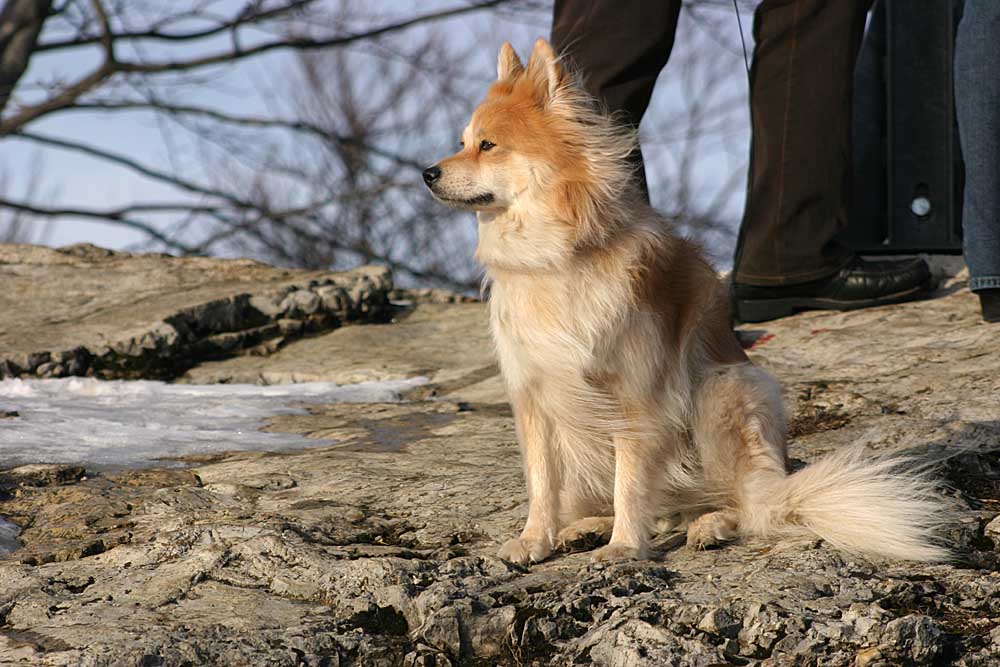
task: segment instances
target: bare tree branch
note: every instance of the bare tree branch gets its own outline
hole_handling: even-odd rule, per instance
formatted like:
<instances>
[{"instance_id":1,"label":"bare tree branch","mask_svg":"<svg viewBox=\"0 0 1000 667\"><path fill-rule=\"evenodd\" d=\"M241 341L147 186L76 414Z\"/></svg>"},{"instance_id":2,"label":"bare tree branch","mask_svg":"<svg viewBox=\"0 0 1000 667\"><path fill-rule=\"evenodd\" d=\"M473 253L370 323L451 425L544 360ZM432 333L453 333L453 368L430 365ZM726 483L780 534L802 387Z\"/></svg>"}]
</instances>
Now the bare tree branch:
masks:
<instances>
[{"instance_id":1,"label":"bare tree branch","mask_svg":"<svg viewBox=\"0 0 1000 667\"><path fill-rule=\"evenodd\" d=\"M97 16L101 31L99 39L105 53L105 62L110 63L115 63L115 40L107 13L106 13L101 0L91 0L91 3Z\"/></svg>"},{"instance_id":2,"label":"bare tree branch","mask_svg":"<svg viewBox=\"0 0 1000 667\"><path fill-rule=\"evenodd\" d=\"M188 179L168 173L140 163L132 158L92 146L40 134L21 131L12 135L38 144L51 146L84 154L124 167L148 177L174 186L190 192L219 198L239 207L251 207L247 203L232 195L217 189L208 188Z\"/></svg>"},{"instance_id":3,"label":"bare tree branch","mask_svg":"<svg viewBox=\"0 0 1000 667\"><path fill-rule=\"evenodd\" d=\"M13 116L0 119L0 137L12 133L33 121L51 112L71 105L82 95L90 91L111 76L114 71L114 64L106 61L90 73L64 88L57 94L40 104L25 108L19 113Z\"/></svg>"},{"instance_id":4,"label":"bare tree branch","mask_svg":"<svg viewBox=\"0 0 1000 667\"><path fill-rule=\"evenodd\" d=\"M218 25L202 30L173 33L155 29L117 32L114 36L116 40L159 40L169 42L178 42L199 40L234 30L239 27L249 25L282 16L304 8L318 0L291 0L288 4L269 10L261 10L255 7L258 3L250 1L243 10L231 19L220 21ZM102 35L90 35L42 42L35 49L36 53L91 45L101 43Z\"/></svg>"},{"instance_id":5,"label":"bare tree branch","mask_svg":"<svg viewBox=\"0 0 1000 667\"><path fill-rule=\"evenodd\" d=\"M0 198L0 207L40 217L65 217L69 216L94 219L117 224L140 231L171 249L179 251L185 254L192 254L192 248L176 240L163 235L155 226L129 217L121 211L97 211L74 208L48 208L4 198Z\"/></svg>"},{"instance_id":6,"label":"bare tree branch","mask_svg":"<svg viewBox=\"0 0 1000 667\"><path fill-rule=\"evenodd\" d=\"M115 59L113 45L122 36L105 32L98 40L105 44L108 58L96 69L42 103L22 109L19 114L0 120L0 136L14 132L29 123L49 113L72 104L80 97L116 73L151 75L194 70L212 65L227 64L280 49L314 50L340 47L356 42L371 39L415 26L497 6L513 0L482 0L481 2L429 13L369 30L326 39L290 36L244 48L235 43L231 49L205 56L183 60L152 62L127 61ZM21 48L18 53L24 52L25 59L32 51ZM33 0L16 0L16 2L30 4ZM23 72L25 65L17 73L17 79ZM37 35L37 30L33 35L32 46ZM95 6L101 14L99 1ZM101 25L106 23L105 15Z\"/></svg>"},{"instance_id":7,"label":"bare tree branch","mask_svg":"<svg viewBox=\"0 0 1000 667\"><path fill-rule=\"evenodd\" d=\"M403 166L422 171L427 165L417 160L374 145L359 142L356 138L333 133L315 124L299 120L288 120L255 116L238 115L209 108L175 104L157 100L146 102L141 101L80 103L57 111L63 112L86 111L125 111L144 110L175 114L200 116L228 124L261 128L282 129L309 134L324 141L356 147L393 161Z\"/></svg>"},{"instance_id":8,"label":"bare tree branch","mask_svg":"<svg viewBox=\"0 0 1000 667\"><path fill-rule=\"evenodd\" d=\"M51 0L8 0L0 13L0 113L4 110L16 85L27 68L30 56L34 52L39 34L51 7Z\"/></svg>"},{"instance_id":9,"label":"bare tree branch","mask_svg":"<svg viewBox=\"0 0 1000 667\"><path fill-rule=\"evenodd\" d=\"M316 39L290 36L279 40L258 44L245 49L236 48L206 56L184 60L143 63L137 62L120 62L117 66L117 71L150 74L183 71L224 63L228 63L280 49L314 50L341 47L355 42L371 39L420 24L449 18L493 7L510 2L512 0L483 0L477 3L430 13L365 31L326 39Z\"/></svg>"},{"instance_id":10,"label":"bare tree branch","mask_svg":"<svg viewBox=\"0 0 1000 667\"><path fill-rule=\"evenodd\" d=\"M53 230L53 220L40 223L35 220L33 216L24 211L0 208L0 243L45 243ZM20 182L21 197L29 199L51 198L52 193L43 191L42 183L45 168L43 159L36 154L31 161L27 177ZM0 194L9 194L17 185L8 170L0 166Z\"/></svg>"}]
</instances>

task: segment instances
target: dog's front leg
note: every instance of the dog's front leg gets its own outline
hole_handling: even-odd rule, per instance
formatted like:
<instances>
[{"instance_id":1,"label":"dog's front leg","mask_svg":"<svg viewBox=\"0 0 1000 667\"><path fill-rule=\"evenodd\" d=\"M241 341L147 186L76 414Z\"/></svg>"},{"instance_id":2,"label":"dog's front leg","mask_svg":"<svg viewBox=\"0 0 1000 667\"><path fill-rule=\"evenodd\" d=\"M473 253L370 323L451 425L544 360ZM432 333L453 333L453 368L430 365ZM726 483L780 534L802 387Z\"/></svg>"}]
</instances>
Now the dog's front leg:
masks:
<instances>
[{"instance_id":1,"label":"dog's front leg","mask_svg":"<svg viewBox=\"0 0 1000 667\"><path fill-rule=\"evenodd\" d=\"M500 558L519 564L542 561L551 553L558 530L559 502L561 483L561 474L550 422L541 412L537 403L530 395L523 394L514 397L512 401L518 438L522 454L529 501L528 518L521 535L505 542L499 551Z\"/></svg>"},{"instance_id":2,"label":"dog's front leg","mask_svg":"<svg viewBox=\"0 0 1000 667\"><path fill-rule=\"evenodd\" d=\"M663 472L658 467L656 444L648 440L617 435L614 439L615 455L614 507L614 521L611 539L608 544L594 551L591 557L592 562L622 559L642 559L647 557L649 536L651 531L653 515L652 509L658 489L657 476Z\"/></svg>"}]
</instances>

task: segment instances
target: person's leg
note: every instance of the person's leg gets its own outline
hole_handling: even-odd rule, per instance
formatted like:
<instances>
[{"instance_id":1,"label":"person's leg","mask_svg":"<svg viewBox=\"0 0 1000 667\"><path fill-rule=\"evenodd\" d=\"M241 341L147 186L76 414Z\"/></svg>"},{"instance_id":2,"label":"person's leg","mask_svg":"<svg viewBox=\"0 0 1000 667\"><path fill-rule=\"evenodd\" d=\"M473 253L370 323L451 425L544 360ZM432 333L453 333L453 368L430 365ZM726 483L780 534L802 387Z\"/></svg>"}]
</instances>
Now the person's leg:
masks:
<instances>
[{"instance_id":1,"label":"person's leg","mask_svg":"<svg viewBox=\"0 0 1000 667\"><path fill-rule=\"evenodd\" d=\"M833 238L846 224L850 199L852 86L855 63L863 34L869 1L859 0L764 0L756 11L754 30L756 42L750 95L753 133L753 153L749 184L750 192L742 229L742 249L735 275L738 281L759 285L779 285L809 281L834 274L851 258L851 251Z\"/></svg>"},{"instance_id":2,"label":"person's leg","mask_svg":"<svg viewBox=\"0 0 1000 667\"><path fill-rule=\"evenodd\" d=\"M1000 3L995 0L966 0L956 39L955 64L955 85L956 107L962 150L966 166L966 174L963 209L964 252L970 275L969 288L981 295L984 319L1000 322L1000 74Z\"/></svg>"},{"instance_id":3,"label":"person's leg","mask_svg":"<svg viewBox=\"0 0 1000 667\"><path fill-rule=\"evenodd\" d=\"M931 276L923 260L864 262L834 237L846 226L851 205L852 158L851 125L854 69L871 0L763 0L755 15L755 49L750 92L753 137L747 201L734 263L734 300L737 318L743 321L764 321L809 308L850 309L884 304L909 298L925 289Z\"/></svg>"},{"instance_id":4,"label":"person's leg","mask_svg":"<svg viewBox=\"0 0 1000 667\"><path fill-rule=\"evenodd\" d=\"M585 89L607 107L609 111L621 114L624 121L637 128L649 103L657 77L669 58L672 47L681 4L680 0L647 1L642 0L555 0L551 40L554 48L580 73ZM644 191L646 187L641 151L632 156L637 166L637 177Z\"/></svg>"}]
</instances>

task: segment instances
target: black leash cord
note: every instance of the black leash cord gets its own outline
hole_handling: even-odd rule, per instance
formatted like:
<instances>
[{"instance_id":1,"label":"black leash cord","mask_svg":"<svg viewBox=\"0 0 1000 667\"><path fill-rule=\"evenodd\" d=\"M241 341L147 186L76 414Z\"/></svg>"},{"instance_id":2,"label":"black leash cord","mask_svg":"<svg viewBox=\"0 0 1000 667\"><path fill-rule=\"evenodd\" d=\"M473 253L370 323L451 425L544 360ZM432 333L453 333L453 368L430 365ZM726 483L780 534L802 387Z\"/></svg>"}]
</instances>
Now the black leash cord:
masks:
<instances>
[{"instance_id":1,"label":"black leash cord","mask_svg":"<svg viewBox=\"0 0 1000 667\"><path fill-rule=\"evenodd\" d=\"M743 57L746 70L748 77L750 72L749 62L746 43L745 40L740 13L738 5L738 0L733 0L741 41L743 53Z\"/></svg>"}]
</instances>

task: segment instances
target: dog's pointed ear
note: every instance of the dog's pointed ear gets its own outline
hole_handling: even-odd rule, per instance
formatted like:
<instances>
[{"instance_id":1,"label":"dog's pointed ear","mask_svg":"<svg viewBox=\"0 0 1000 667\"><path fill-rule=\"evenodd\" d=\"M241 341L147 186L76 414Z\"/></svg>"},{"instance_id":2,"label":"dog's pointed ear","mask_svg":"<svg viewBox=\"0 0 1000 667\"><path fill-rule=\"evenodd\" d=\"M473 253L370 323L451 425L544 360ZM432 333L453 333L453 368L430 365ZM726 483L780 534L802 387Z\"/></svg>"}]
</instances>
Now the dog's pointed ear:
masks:
<instances>
[{"instance_id":1,"label":"dog's pointed ear","mask_svg":"<svg viewBox=\"0 0 1000 667\"><path fill-rule=\"evenodd\" d=\"M512 46L509 42L504 42L501 46L498 56L497 65L497 80L505 80L514 78L524 71L524 67L520 59Z\"/></svg>"},{"instance_id":2,"label":"dog's pointed ear","mask_svg":"<svg viewBox=\"0 0 1000 667\"><path fill-rule=\"evenodd\" d=\"M534 82L538 91L546 103L554 99L560 88L565 82L567 75L551 45L544 38L539 38L535 43L527 68L528 75Z\"/></svg>"}]
</instances>

